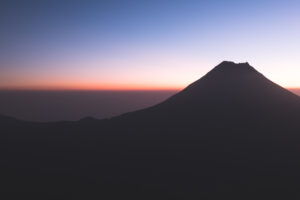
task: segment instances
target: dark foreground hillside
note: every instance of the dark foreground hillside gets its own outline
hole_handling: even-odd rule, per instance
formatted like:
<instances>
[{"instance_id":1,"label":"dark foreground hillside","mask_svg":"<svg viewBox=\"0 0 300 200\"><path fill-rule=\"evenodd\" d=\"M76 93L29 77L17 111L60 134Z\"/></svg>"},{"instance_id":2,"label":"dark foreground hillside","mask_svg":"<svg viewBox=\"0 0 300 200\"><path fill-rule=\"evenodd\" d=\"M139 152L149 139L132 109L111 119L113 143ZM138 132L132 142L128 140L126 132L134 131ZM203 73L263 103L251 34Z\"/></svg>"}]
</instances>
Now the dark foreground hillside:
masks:
<instances>
[{"instance_id":1,"label":"dark foreground hillside","mask_svg":"<svg viewBox=\"0 0 300 200\"><path fill-rule=\"evenodd\" d=\"M76 122L36 123L19 121L12 118L0 117L1 174L1 192L28 192L24 195L32 195L36 192L42 192L43 199L50 195L60 195L65 192L65 199L102 197L104 199L198 199L205 196L211 198L231 196L238 196L242 199L263 197L257 195L263 193L268 200L280 194L296 196L300 188L300 98L270 81L247 63L237 64L230 62L223 62L206 75L166 101L153 107L105 120L86 118Z\"/></svg>"}]
</instances>

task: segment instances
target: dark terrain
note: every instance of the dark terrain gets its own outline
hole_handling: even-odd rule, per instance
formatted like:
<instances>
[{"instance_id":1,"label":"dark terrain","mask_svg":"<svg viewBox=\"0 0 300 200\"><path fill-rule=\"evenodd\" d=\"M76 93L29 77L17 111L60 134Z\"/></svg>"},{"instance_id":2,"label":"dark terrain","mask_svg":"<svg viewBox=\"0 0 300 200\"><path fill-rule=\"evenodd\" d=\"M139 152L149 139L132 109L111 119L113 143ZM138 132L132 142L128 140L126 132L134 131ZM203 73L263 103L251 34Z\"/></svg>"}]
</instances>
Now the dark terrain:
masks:
<instances>
[{"instance_id":1,"label":"dark terrain","mask_svg":"<svg viewBox=\"0 0 300 200\"><path fill-rule=\"evenodd\" d=\"M8 116L13 116L16 118L28 121L33 121L46 122L66 120L71 121L76 121L85 116L92 116L98 119L108 118L119 115L126 112L142 109L156 104L163 101L179 91L173 90L150 90L146 91L141 90L121 91L100 90L90 91L70 90L52 91L46 90L42 91L36 90L16 90L12 91L6 90L0 90L0 114Z\"/></svg>"},{"instance_id":2,"label":"dark terrain","mask_svg":"<svg viewBox=\"0 0 300 200\"><path fill-rule=\"evenodd\" d=\"M296 196L300 188L300 97L270 81L247 63L222 62L203 77L186 88L158 105L145 109L104 120L88 118L73 122L34 123L3 116L0 117L1 143L1 174L2 192L28 192L45 192L41 195L58 195L63 192L70 197L71 193L77 197L101 197L109 199L198 199L208 195L212 198L230 196L238 196L242 199L252 199L251 195L264 193L267 200L280 194Z\"/></svg>"}]
</instances>

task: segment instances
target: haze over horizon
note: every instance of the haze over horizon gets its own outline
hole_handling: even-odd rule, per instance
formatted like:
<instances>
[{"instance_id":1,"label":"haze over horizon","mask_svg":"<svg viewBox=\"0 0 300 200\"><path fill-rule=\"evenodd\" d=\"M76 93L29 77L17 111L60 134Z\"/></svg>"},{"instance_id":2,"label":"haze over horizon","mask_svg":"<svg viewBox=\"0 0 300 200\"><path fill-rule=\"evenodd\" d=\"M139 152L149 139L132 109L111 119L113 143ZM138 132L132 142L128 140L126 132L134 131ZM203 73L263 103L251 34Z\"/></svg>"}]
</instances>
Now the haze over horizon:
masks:
<instances>
[{"instance_id":1,"label":"haze over horizon","mask_svg":"<svg viewBox=\"0 0 300 200\"><path fill-rule=\"evenodd\" d=\"M224 60L231 60L237 62L248 62L271 80L287 88L300 88L300 62L299 58L300 38L299 12L300 6L299 1L257 1L197 1L193 0L185 1L181 0L171 1L102 1L1 1L0 6L1 25L0 48L0 90L171 90L178 90L204 75L214 66Z\"/></svg>"}]
</instances>

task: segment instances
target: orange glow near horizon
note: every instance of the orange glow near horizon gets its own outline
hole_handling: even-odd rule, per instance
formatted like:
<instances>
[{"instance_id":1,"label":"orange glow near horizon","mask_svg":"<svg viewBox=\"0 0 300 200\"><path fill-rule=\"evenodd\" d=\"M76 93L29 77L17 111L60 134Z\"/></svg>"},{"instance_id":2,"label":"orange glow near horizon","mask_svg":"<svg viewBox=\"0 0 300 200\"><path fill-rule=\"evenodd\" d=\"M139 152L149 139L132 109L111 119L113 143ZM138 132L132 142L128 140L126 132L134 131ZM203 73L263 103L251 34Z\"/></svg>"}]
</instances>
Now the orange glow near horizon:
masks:
<instances>
[{"instance_id":1,"label":"orange glow near horizon","mask_svg":"<svg viewBox=\"0 0 300 200\"><path fill-rule=\"evenodd\" d=\"M179 91L185 88L188 85L184 86L176 85L177 86L171 85L156 85L134 84L114 84L91 84L85 83L87 84L75 84L53 85L31 86L30 85L19 87L21 86L14 86L0 87L0 90L5 91L13 90L16 91L36 90L53 91L69 91L67 90L74 91L78 90L83 91L98 91L96 90L103 91ZM291 91L300 91L300 87L283 87Z\"/></svg>"},{"instance_id":2,"label":"orange glow near horizon","mask_svg":"<svg viewBox=\"0 0 300 200\"><path fill-rule=\"evenodd\" d=\"M184 68L180 68L179 72L175 72L167 70L152 69L147 71L131 72L123 76L124 73L110 72L106 77L96 70L93 73L85 74L78 72L71 74L71 71L63 72L52 74L53 78L48 78L50 77L49 73L37 73L33 75L23 74L25 73L19 73L15 76L3 76L2 80L0 75L0 90L13 90L17 91L32 90L59 91L70 90L93 91L102 90L109 91L127 91L131 90L150 91L157 91L161 90L176 91L182 90L194 81L206 74L209 69L198 69L197 67L193 67L194 70L185 70ZM282 86L292 91L300 88L298 87L291 87L284 85ZM69 76L63 76L63 74L67 74ZM195 66L198 66L196 62Z\"/></svg>"},{"instance_id":3,"label":"orange glow near horizon","mask_svg":"<svg viewBox=\"0 0 300 200\"><path fill-rule=\"evenodd\" d=\"M134 84L103 84L76 84L68 85L70 84L66 84L64 85L54 85L32 86L14 86L0 87L0 90L21 90L19 91L28 90L43 90L47 91L56 90L60 91L63 90L75 90L94 91L101 90L110 91L108 90L114 91L118 91L139 90L147 91L156 90L163 90L176 91L180 90L184 88L184 86L163 85L163 86L156 85Z\"/></svg>"}]
</instances>

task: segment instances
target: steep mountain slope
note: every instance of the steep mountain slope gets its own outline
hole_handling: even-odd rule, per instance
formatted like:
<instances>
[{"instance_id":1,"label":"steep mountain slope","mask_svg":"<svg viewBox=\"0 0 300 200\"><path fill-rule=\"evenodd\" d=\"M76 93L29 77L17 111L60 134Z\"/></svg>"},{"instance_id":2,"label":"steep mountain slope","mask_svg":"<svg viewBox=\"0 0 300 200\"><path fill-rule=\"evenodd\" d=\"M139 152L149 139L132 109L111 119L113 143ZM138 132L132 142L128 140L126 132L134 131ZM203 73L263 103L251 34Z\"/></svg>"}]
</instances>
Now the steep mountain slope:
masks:
<instances>
[{"instance_id":1,"label":"steep mountain slope","mask_svg":"<svg viewBox=\"0 0 300 200\"><path fill-rule=\"evenodd\" d=\"M224 61L200 79L190 85L182 91L165 101L153 107L132 113L125 114L124 117L142 119L142 118L149 119L184 120L198 120L195 117L209 118L218 115L224 115L228 117L235 114L258 114L254 112L267 113L272 111L272 115L278 113L286 112L297 113L293 111L299 111L300 105L300 98L289 91L272 82L266 78L247 63L236 64L232 62L228 62Z\"/></svg>"}]
</instances>

